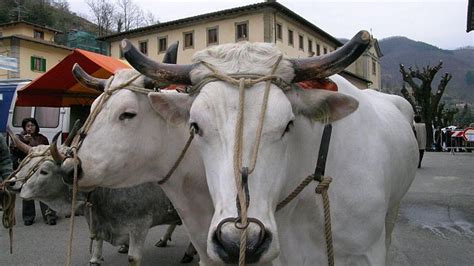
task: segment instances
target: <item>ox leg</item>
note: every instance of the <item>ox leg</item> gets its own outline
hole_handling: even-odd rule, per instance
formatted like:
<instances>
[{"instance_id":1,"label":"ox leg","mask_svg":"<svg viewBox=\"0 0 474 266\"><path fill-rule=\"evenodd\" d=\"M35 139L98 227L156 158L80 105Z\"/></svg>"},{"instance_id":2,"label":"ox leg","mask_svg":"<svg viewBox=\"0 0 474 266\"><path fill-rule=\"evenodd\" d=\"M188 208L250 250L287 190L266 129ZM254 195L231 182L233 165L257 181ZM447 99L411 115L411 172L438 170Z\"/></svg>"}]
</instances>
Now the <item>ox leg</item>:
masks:
<instances>
[{"instance_id":1,"label":"ox leg","mask_svg":"<svg viewBox=\"0 0 474 266\"><path fill-rule=\"evenodd\" d=\"M128 257L129 264L133 266L137 266L141 264L142 254L144 244L148 230L149 226L145 226L141 228L136 228L132 230L129 234L130 240L129 246Z\"/></svg>"},{"instance_id":2,"label":"ox leg","mask_svg":"<svg viewBox=\"0 0 474 266\"><path fill-rule=\"evenodd\" d=\"M197 250L195 248L192 243L190 243L183 257L180 262L181 263L190 263L193 259L193 257L197 254Z\"/></svg>"},{"instance_id":3,"label":"ox leg","mask_svg":"<svg viewBox=\"0 0 474 266\"><path fill-rule=\"evenodd\" d=\"M387 253L391 242L391 235L395 226L396 221L398 214L400 205L399 203L394 206L388 210L385 221L385 228L386 236L385 241Z\"/></svg>"},{"instance_id":4,"label":"ox leg","mask_svg":"<svg viewBox=\"0 0 474 266\"><path fill-rule=\"evenodd\" d=\"M169 225L164 236L154 245L157 247L166 247L168 241L171 241L171 236L175 229L177 225L176 224L173 224Z\"/></svg>"},{"instance_id":5,"label":"ox leg","mask_svg":"<svg viewBox=\"0 0 474 266\"><path fill-rule=\"evenodd\" d=\"M95 247L94 247L92 256L89 262L90 265L100 265L104 260L103 255L102 257L103 240L101 239L96 239L95 243Z\"/></svg>"}]
</instances>

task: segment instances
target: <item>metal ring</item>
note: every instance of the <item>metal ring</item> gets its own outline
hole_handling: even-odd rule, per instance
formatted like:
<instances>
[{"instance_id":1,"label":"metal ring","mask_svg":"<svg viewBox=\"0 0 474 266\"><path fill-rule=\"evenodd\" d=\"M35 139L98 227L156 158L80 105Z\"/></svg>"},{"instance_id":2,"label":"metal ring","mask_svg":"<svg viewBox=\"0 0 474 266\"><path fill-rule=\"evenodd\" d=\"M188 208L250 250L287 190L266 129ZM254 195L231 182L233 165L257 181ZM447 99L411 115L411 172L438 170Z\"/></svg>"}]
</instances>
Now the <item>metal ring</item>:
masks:
<instances>
[{"instance_id":1,"label":"metal ring","mask_svg":"<svg viewBox=\"0 0 474 266\"><path fill-rule=\"evenodd\" d=\"M248 218L248 220L246 224L244 226L241 222L241 218L240 217L236 217L234 221L234 225L237 229L244 230L247 228L248 228L250 219L251 219L253 218Z\"/></svg>"}]
</instances>

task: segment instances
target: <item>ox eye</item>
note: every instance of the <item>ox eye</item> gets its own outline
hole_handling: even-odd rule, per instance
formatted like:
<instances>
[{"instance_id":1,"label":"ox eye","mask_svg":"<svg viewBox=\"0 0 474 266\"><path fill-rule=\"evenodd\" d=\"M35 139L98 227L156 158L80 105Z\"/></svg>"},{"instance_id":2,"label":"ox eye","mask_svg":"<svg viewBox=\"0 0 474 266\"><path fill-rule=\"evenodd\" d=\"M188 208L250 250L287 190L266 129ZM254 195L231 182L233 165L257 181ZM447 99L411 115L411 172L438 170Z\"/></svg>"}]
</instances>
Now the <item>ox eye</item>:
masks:
<instances>
[{"instance_id":1,"label":"ox eye","mask_svg":"<svg viewBox=\"0 0 474 266\"><path fill-rule=\"evenodd\" d=\"M193 129L195 133L199 135L200 136L202 136L202 132L197 123L196 122L192 122L191 124L190 122L190 129Z\"/></svg>"},{"instance_id":2,"label":"ox eye","mask_svg":"<svg viewBox=\"0 0 474 266\"><path fill-rule=\"evenodd\" d=\"M283 134L282 137L292 129L294 125L294 122L292 121L290 121L287 125Z\"/></svg>"},{"instance_id":3,"label":"ox eye","mask_svg":"<svg viewBox=\"0 0 474 266\"><path fill-rule=\"evenodd\" d=\"M123 113L119 116L119 120L131 119L135 117L136 115L136 113L126 112Z\"/></svg>"},{"instance_id":4,"label":"ox eye","mask_svg":"<svg viewBox=\"0 0 474 266\"><path fill-rule=\"evenodd\" d=\"M48 175L48 172L42 169L40 171L41 176L42 175Z\"/></svg>"}]
</instances>

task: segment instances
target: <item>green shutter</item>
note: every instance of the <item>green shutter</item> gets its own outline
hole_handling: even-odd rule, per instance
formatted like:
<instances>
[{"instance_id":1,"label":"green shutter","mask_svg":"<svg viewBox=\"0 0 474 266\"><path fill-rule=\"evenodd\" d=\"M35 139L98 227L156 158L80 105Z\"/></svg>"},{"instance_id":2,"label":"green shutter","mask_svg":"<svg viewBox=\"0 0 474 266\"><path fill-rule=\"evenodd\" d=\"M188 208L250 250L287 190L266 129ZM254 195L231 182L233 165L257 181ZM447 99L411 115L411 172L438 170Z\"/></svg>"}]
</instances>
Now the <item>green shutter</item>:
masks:
<instances>
[{"instance_id":1,"label":"green shutter","mask_svg":"<svg viewBox=\"0 0 474 266\"><path fill-rule=\"evenodd\" d=\"M45 72L46 70L46 59L42 58L41 61L41 71Z\"/></svg>"},{"instance_id":2,"label":"green shutter","mask_svg":"<svg viewBox=\"0 0 474 266\"><path fill-rule=\"evenodd\" d=\"M34 58L35 57L31 56L31 61L30 59L31 63L31 70L34 71Z\"/></svg>"}]
</instances>

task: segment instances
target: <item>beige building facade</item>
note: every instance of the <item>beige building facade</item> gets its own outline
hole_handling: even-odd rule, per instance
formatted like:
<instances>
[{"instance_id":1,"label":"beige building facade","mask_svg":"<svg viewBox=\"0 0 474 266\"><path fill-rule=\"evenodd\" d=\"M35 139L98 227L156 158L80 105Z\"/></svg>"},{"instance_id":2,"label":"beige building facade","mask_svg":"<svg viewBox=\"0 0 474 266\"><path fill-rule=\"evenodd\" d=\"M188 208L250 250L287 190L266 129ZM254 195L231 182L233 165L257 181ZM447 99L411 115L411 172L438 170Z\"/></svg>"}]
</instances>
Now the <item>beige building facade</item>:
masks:
<instances>
[{"instance_id":1,"label":"beige building facade","mask_svg":"<svg viewBox=\"0 0 474 266\"><path fill-rule=\"evenodd\" d=\"M261 3L224 10L149 26L107 36L99 38L109 43L110 56L121 59L120 44L121 39L127 38L144 53L157 61L161 61L169 44L179 41L180 45L178 56L178 64L189 64L195 52L210 46L241 41L274 43L286 55L290 57L303 57L323 55L333 51L343 45L340 41L284 6L274 1L267 1ZM381 85L380 80L381 76L379 59L382 55L375 38L370 48L354 63L341 74L361 89L368 88L375 88Z\"/></svg>"},{"instance_id":2,"label":"beige building facade","mask_svg":"<svg viewBox=\"0 0 474 266\"><path fill-rule=\"evenodd\" d=\"M0 79L10 79L15 78L32 80L40 76L53 67L74 50L62 45L54 44L54 35L60 31L27 22L11 22L13 23L0 24L0 56L15 58L18 63L18 71L0 69Z\"/></svg>"}]
</instances>

